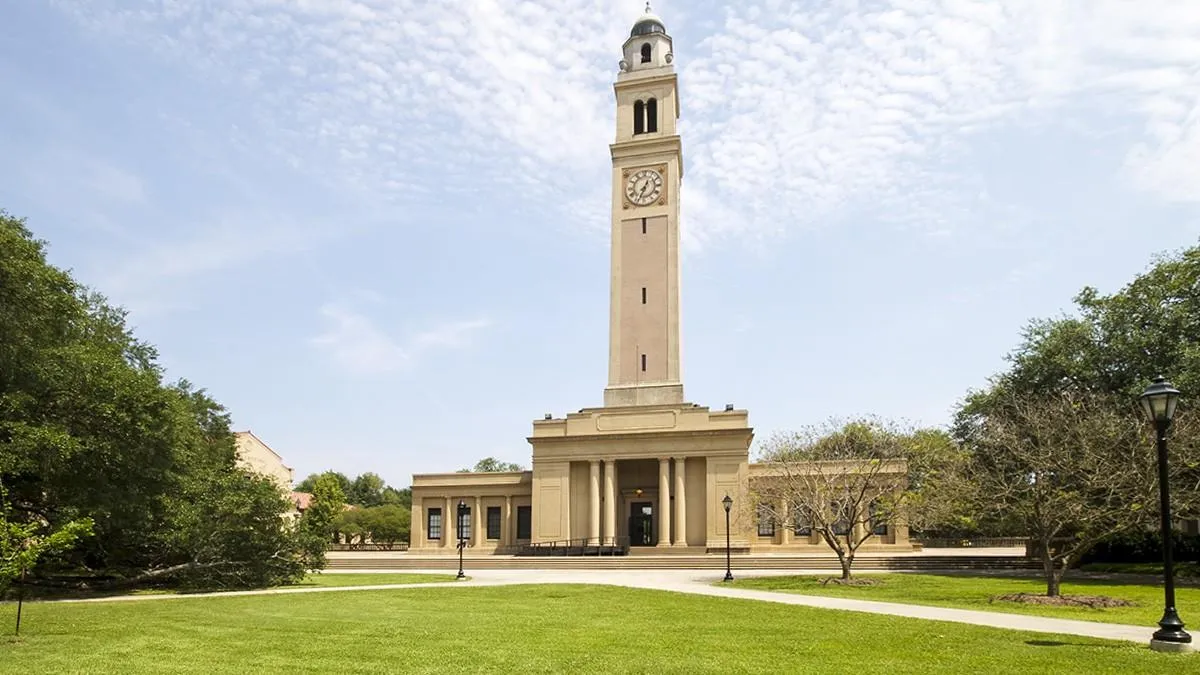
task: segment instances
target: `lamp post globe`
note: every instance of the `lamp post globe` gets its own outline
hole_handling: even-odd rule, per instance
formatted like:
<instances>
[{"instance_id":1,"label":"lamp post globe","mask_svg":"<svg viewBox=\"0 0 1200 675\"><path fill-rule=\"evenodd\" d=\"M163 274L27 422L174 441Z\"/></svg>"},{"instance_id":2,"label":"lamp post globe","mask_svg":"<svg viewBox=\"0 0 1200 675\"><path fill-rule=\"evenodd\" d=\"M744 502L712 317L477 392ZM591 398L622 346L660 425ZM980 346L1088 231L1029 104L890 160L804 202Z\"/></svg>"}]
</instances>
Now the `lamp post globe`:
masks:
<instances>
[{"instance_id":1,"label":"lamp post globe","mask_svg":"<svg viewBox=\"0 0 1200 675\"><path fill-rule=\"evenodd\" d=\"M1164 569L1164 615L1158 623L1160 629L1153 634L1150 648L1162 651L1181 651L1190 650L1191 636L1184 629L1184 624L1178 615L1175 605L1175 599L1169 483L1166 435L1174 414L1181 393L1159 375L1139 398L1144 412L1154 425L1156 433L1158 480L1159 484L1161 529Z\"/></svg>"},{"instance_id":2,"label":"lamp post globe","mask_svg":"<svg viewBox=\"0 0 1200 675\"><path fill-rule=\"evenodd\" d=\"M467 509L465 502L461 499L457 506L457 515L456 520L459 556L459 567L456 579L461 579L465 578L463 567L463 552L466 544L464 528L464 519Z\"/></svg>"},{"instance_id":3,"label":"lamp post globe","mask_svg":"<svg viewBox=\"0 0 1200 675\"><path fill-rule=\"evenodd\" d=\"M727 560L726 571L723 581L728 582L734 580L731 571L730 542L730 514L733 501L728 494L722 499L722 504L725 512L726 520L726 556Z\"/></svg>"}]
</instances>

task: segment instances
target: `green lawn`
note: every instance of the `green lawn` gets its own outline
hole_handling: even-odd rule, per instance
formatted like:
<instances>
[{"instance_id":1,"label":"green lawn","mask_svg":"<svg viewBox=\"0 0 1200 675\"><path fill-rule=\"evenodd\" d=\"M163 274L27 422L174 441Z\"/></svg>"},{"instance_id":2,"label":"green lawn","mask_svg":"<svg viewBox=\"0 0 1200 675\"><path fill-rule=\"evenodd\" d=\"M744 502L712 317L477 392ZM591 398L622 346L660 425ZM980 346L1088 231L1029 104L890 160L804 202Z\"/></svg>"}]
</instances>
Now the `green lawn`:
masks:
<instances>
[{"instance_id":1,"label":"green lawn","mask_svg":"<svg viewBox=\"0 0 1200 675\"><path fill-rule=\"evenodd\" d=\"M1200 673L1200 658L1153 653L1143 644L1041 634L751 601L602 586L543 585L539 586L434 588L87 603L39 603L28 605L21 639L0 638L0 672L27 673L88 672L146 673L341 672L610 672L633 673L773 672L1038 673ZM0 625L12 626L14 607L0 605Z\"/></svg>"},{"instance_id":2,"label":"green lawn","mask_svg":"<svg viewBox=\"0 0 1200 675\"><path fill-rule=\"evenodd\" d=\"M366 585L395 585L421 583L449 582L456 580L454 574L382 573L321 573L307 575L304 580L296 584L278 588L313 587L336 587ZM172 589L155 588L108 592L102 591L80 591L69 589L52 589L32 588L27 590L26 600L47 599L73 599L107 597L130 595L163 595L182 593ZM198 589L193 591L181 591L185 593L220 592L224 590L245 590L243 589ZM16 591L11 588L3 600L15 600Z\"/></svg>"},{"instance_id":3,"label":"green lawn","mask_svg":"<svg viewBox=\"0 0 1200 675\"><path fill-rule=\"evenodd\" d=\"M861 575L879 581L876 586L859 586L819 585L820 576L787 576L735 579L733 583L739 587L806 594L1034 615L1122 624L1154 626L1161 617L1163 608L1163 589L1159 586L1109 581L1065 580L1061 588L1063 594L1108 596L1134 601L1138 606L1105 608L1047 606L990 600L995 596L1021 592L1045 594L1045 583L1038 578L896 573ZM1177 608L1187 626L1200 625L1200 588L1176 588Z\"/></svg>"},{"instance_id":4,"label":"green lawn","mask_svg":"<svg viewBox=\"0 0 1200 675\"><path fill-rule=\"evenodd\" d=\"M1080 566L1081 570L1089 572L1133 574L1138 574L1162 577L1163 573L1163 563L1088 563ZM1200 563L1192 562L1176 562L1174 568L1176 580L1182 579L1189 582L1200 575Z\"/></svg>"},{"instance_id":5,"label":"green lawn","mask_svg":"<svg viewBox=\"0 0 1200 675\"><path fill-rule=\"evenodd\" d=\"M337 587L394 584L394 585L424 583L451 582L456 580L456 574L383 573L364 573L360 574L342 573L322 573L308 575L303 581L293 586L282 587Z\"/></svg>"}]
</instances>

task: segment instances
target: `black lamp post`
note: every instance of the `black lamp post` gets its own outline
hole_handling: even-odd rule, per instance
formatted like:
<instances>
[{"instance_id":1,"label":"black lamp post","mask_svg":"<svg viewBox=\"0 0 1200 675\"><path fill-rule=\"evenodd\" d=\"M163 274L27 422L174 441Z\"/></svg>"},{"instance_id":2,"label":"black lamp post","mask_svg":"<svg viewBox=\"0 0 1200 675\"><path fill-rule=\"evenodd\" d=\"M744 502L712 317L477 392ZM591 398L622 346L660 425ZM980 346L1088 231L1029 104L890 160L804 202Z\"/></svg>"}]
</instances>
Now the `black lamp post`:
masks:
<instances>
[{"instance_id":1,"label":"black lamp post","mask_svg":"<svg viewBox=\"0 0 1200 675\"><path fill-rule=\"evenodd\" d=\"M730 513L733 500L727 494L722 501L726 517L726 540L727 538L726 555L727 561L726 572L723 580L726 582L732 581L733 577L731 573L730 542Z\"/></svg>"},{"instance_id":2,"label":"black lamp post","mask_svg":"<svg viewBox=\"0 0 1200 675\"><path fill-rule=\"evenodd\" d=\"M464 516L466 515L467 509L464 501L460 500L457 506L457 530L459 557L459 570L456 578L461 579L465 578L463 567L463 551L466 545L464 529Z\"/></svg>"},{"instance_id":3,"label":"black lamp post","mask_svg":"<svg viewBox=\"0 0 1200 675\"><path fill-rule=\"evenodd\" d=\"M1184 629L1184 624L1177 614L1175 603L1173 560L1166 435L1174 414L1181 393L1159 375L1139 398L1147 417L1154 423L1156 430L1160 501L1161 531L1163 546L1165 603L1163 616L1159 623L1160 629L1153 634L1151 647L1165 651L1182 651L1192 638Z\"/></svg>"}]
</instances>

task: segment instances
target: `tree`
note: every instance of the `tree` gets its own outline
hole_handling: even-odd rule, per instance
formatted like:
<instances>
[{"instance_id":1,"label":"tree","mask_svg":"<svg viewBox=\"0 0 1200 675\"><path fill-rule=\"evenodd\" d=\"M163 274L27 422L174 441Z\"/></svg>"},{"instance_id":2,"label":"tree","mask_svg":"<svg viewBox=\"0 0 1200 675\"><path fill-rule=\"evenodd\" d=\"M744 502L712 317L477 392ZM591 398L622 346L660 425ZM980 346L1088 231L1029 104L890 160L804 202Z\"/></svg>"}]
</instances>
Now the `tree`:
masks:
<instances>
[{"instance_id":1,"label":"tree","mask_svg":"<svg viewBox=\"0 0 1200 675\"><path fill-rule=\"evenodd\" d=\"M990 414L981 418L972 434L977 450L973 455L971 476L988 508L1015 522L1031 537L1043 566L1047 597L1058 596L1062 575L1069 566L1095 544L1151 520L1156 490L1153 464L1148 458L1146 429L1132 403L1122 407L1109 396L1068 391L1039 397L1006 395Z\"/></svg>"},{"instance_id":2,"label":"tree","mask_svg":"<svg viewBox=\"0 0 1200 675\"><path fill-rule=\"evenodd\" d=\"M303 578L305 567L297 533L286 517L290 502L270 478L235 467L202 477L184 486L172 499L170 507L172 526L168 531L173 554L171 562L127 581L126 585L152 580L168 580L180 585L203 588L224 587L259 587L295 583Z\"/></svg>"},{"instance_id":3,"label":"tree","mask_svg":"<svg viewBox=\"0 0 1200 675\"><path fill-rule=\"evenodd\" d=\"M873 536L884 532L886 528L909 525L922 526L946 515L935 500L928 497L944 486L948 489L961 479L958 471L935 472L932 457L944 456L932 433L905 431L876 419L861 419L839 425L835 423L798 432L777 434L768 439L759 455L765 472L751 488L758 502L758 519L771 521L778 526L815 531L838 557L843 580L850 580L856 551ZM921 471L917 486L910 479L910 470Z\"/></svg>"},{"instance_id":4,"label":"tree","mask_svg":"<svg viewBox=\"0 0 1200 675\"><path fill-rule=\"evenodd\" d=\"M366 510L364 514L365 527L369 530L371 541L391 549L397 541L406 541L409 537L411 515L409 509L399 505L385 505Z\"/></svg>"},{"instance_id":5,"label":"tree","mask_svg":"<svg viewBox=\"0 0 1200 675\"><path fill-rule=\"evenodd\" d=\"M69 522L57 527L51 527L49 523L22 519L11 510L4 487L0 483L0 598L13 581L24 576L43 558L68 550L78 539L92 535L93 522L86 518Z\"/></svg>"},{"instance_id":6,"label":"tree","mask_svg":"<svg viewBox=\"0 0 1200 675\"><path fill-rule=\"evenodd\" d=\"M336 481L343 494L348 495L352 494L352 482L344 473L333 471L324 471L326 472L310 474L298 484L296 485L295 490L300 492L313 493L315 487L316 481L322 477L327 476Z\"/></svg>"},{"instance_id":7,"label":"tree","mask_svg":"<svg viewBox=\"0 0 1200 675\"><path fill-rule=\"evenodd\" d=\"M380 506L383 502L383 493L386 486L385 482L378 474L367 472L358 476L353 480L347 493L347 503L365 507Z\"/></svg>"},{"instance_id":8,"label":"tree","mask_svg":"<svg viewBox=\"0 0 1200 675\"><path fill-rule=\"evenodd\" d=\"M308 508L301 517L299 524L301 543L305 556L307 569L322 569L325 563L325 554L331 542L336 522L345 505L345 495L336 477L325 473L314 480L312 488L312 499Z\"/></svg>"},{"instance_id":9,"label":"tree","mask_svg":"<svg viewBox=\"0 0 1200 675\"><path fill-rule=\"evenodd\" d=\"M460 469L458 473L469 473L473 472L477 473L490 472L517 472L525 470L523 466L515 463L509 463L503 462L493 457L487 457L478 461L472 469Z\"/></svg>"},{"instance_id":10,"label":"tree","mask_svg":"<svg viewBox=\"0 0 1200 675\"><path fill-rule=\"evenodd\" d=\"M93 585L116 585L144 579L181 579L168 571L198 560L197 527L210 539L201 558L214 569L233 569L240 560L230 540L272 540L280 535L278 501L255 500L256 507L241 509L236 517L217 517L231 504L218 504L206 515L189 514L188 505L216 493L235 500L235 470L235 445L225 408L186 381L165 384L155 348L135 338L126 325L125 312L45 261L44 243L36 240L23 222L0 211L0 480L7 490L12 515L5 520L24 528L36 525L40 536L81 530L74 524L91 521L92 536L80 537L53 557L53 571L42 556L30 582L50 583L57 570Z\"/></svg>"},{"instance_id":11,"label":"tree","mask_svg":"<svg viewBox=\"0 0 1200 675\"><path fill-rule=\"evenodd\" d=\"M411 488L398 489L391 487L385 487L383 493L383 505L390 505L392 504L399 505L411 510L412 498L412 493Z\"/></svg>"}]
</instances>

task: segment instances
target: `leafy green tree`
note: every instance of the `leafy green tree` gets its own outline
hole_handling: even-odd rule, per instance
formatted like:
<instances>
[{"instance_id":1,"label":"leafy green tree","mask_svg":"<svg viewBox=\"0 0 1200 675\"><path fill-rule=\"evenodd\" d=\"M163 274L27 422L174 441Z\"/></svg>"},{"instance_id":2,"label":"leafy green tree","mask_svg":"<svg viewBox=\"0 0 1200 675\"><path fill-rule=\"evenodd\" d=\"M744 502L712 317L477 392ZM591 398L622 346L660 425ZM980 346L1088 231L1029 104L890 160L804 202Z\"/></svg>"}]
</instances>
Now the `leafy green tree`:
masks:
<instances>
[{"instance_id":1,"label":"leafy green tree","mask_svg":"<svg viewBox=\"0 0 1200 675\"><path fill-rule=\"evenodd\" d=\"M28 521L28 515L23 522L18 514L14 514L9 504L4 487L0 483L0 598L15 579L22 577L36 565L40 559L68 550L77 540L91 535L93 523L86 518L69 522L55 528L50 527L46 522Z\"/></svg>"},{"instance_id":2,"label":"leafy green tree","mask_svg":"<svg viewBox=\"0 0 1200 675\"><path fill-rule=\"evenodd\" d=\"M344 509L334 520L334 530L343 543L355 548L362 544L371 535L370 530L366 522L367 510L359 508Z\"/></svg>"},{"instance_id":3,"label":"leafy green tree","mask_svg":"<svg viewBox=\"0 0 1200 675\"><path fill-rule=\"evenodd\" d=\"M348 503L366 507L380 506L383 502L383 495L386 485L384 480L376 474L371 472L366 472L358 476L352 481L349 489L346 493Z\"/></svg>"},{"instance_id":4,"label":"leafy green tree","mask_svg":"<svg viewBox=\"0 0 1200 675\"><path fill-rule=\"evenodd\" d=\"M478 461L472 469L460 469L458 473L469 473L473 472L477 473L490 472L515 472L526 470L521 464L503 462L493 457L487 457Z\"/></svg>"},{"instance_id":5,"label":"leafy green tree","mask_svg":"<svg viewBox=\"0 0 1200 675\"><path fill-rule=\"evenodd\" d=\"M335 480L344 495L348 495L352 494L352 481L344 474L340 472L330 471L311 474L301 481L295 488L296 491L309 493L313 493L316 481L323 476L328 476Z\"/></svg>"},{"instance_id":6,"label":"leafy green tree","mask_svg":"<svg viewBox=\"0 0 1200 675\"><path fill-rule=\"evenodd\" d=\"M398 505L385 505L365 510L365 526L369 529L372 542L382 545L389 549L398 541L407 541L409 537L411 514L408 508Z\"/></svg>"},{"instance_id":7,"label":"leafy green tree","mask_svg":"<svg viewBox=\"0 0 1200 675\"><path fill-rule=\"evenodd\" d=\"M345 505L345 495L339 482L334 475L324 474L314 480L312 488L312 499L308 508L301 517L299 522L300 542L304 552L307 569L323 569L325 562L325 554L331 542L336 522Z\"/></svg>"},{"instance_id":8,"label":"leafy green tree","mask_svg":"<svg viewBox=\"0 0 1200 675\"><path fill-rule=\"evenodd\" d=\"M187 483L180 492L173 496L169 511L173 526L167 530L174 563L154 569L129 582L140 582L162 577L183 585L206 588L219 587L258 587L294 583L303 578L305 568L297 533L287 520L288 500L270 478L237 468L229 468L214 475L206 475Z\"/></svg>"},{"instance_id":9,"label":"leafy green tree","mask_svg":"<svg viewBox=\"0 0 1200 675\"><path fill-rule=\"evenodd\" d=\"M40 563L33 573L47 577L62 569L95 585L133 583L150 579L175 582L202 569L238 571L222 577L228 583L252 579L250 550L279 552L282 559L298 553L279 517L285 507L255 486L242 484L235 471L235 446L227 412L212 398L185 381L165 385L154 347L135 339L125 322L125 313L46 262L44 243L34 239L24 222L0 211L0 480L8 491L11 514L5 521L25 529L36 524L39 535L55 542L54 571ZM55 532L80 532L82 522L91 522L92 536L78 538L67 549ZM189 507L213 499L203 512Z\"/></svg>"},{"instance_id":10,"label":"leafy green tree","mask_svg":"<svg viewBox=\"0 0 1200 675\"><path fill-rule=\"evenodd\" d=\"M391 487L385 487L383 493L383 505L390 505L392 504L399 505L411 510L412 498L412 493L411 488L398 489Z\"/></svg>"},{"instance_id":11,"label":"leafy green tree","mask_svg":"<svg viewBox=\"0 0 1200 675\"><path fill-rule=\"evenodd\" d=\"M953 433L973 453L981 450L980 436L992 418L1010 419L1021 415L1020 404L1066 395L1095 395L1110 401L1121 410L1126 410L1157 374L1167 375L1185 394L1180 404L1180 422L1173 427L1171 473L1174 512L1181 517L1200 518L1200 424L1186 422L1188 409L1197 407L1196 395L1200 393L1200 257L1200 247L1190 247L1170 255L1158 256L1147 270L1111 296L1086 286L1074 299L1078 311L1072 316L1035 320L1026 327L1020 345L1007 357L1009 368L993 377L984 389L969 392L956 412ZM995 534L1023 534L1020 523L1002 519L997 511L985 512L981 527ZM1133 440L1143 452L1142 462L1151 462L1152 431L1144 427L1141 436Z\"/></svg>"}]
</instances>

